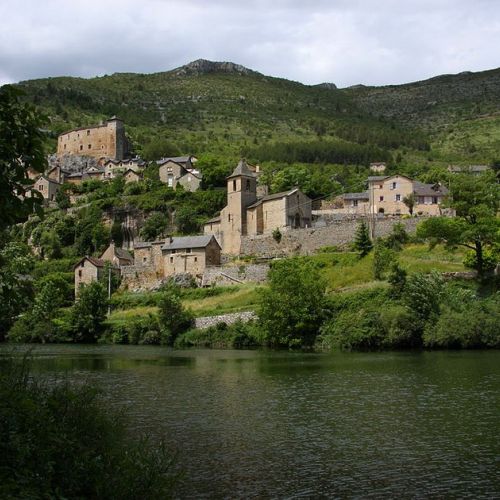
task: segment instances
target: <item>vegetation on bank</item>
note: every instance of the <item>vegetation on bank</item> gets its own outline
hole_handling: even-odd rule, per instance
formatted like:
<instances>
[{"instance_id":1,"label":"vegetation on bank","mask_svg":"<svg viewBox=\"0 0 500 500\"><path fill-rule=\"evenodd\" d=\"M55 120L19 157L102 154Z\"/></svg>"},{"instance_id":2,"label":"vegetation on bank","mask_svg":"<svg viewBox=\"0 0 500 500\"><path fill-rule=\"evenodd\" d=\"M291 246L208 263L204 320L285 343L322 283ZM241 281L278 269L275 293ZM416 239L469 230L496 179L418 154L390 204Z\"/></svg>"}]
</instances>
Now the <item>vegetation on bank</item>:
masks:
<instances>
[{"instance_id":1,"label":"vegetation on bank","mask_svg":"<svg viewBox=\"0 0 500 500\"><path fill-rule=\"evenodd\" d=\"M133 438L127 430L127 423L125 418L107 405L96 388L89 385L70 384L67 380L48 380L32 376L29 359L1 357L0 362L0 491L0 498L103 498L116 499L171 498L176 477L173 467L172 455L163 442L153 441L145 437Z\"/></svg>"}]
</instances>

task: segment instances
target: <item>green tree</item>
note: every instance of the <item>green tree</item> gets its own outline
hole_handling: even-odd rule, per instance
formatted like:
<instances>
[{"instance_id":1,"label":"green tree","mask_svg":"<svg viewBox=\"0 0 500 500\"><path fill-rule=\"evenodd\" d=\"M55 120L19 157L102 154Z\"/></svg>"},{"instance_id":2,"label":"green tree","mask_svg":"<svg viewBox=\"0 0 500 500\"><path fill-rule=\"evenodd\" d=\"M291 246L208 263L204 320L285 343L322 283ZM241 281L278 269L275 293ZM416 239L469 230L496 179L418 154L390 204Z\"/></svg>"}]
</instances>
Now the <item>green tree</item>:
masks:
<instances>
[{"instance_id":1,"label":"green tree","mask_svg":"<svg viewBox=\"0 0 500 500\"><path fill-rule=\"evenodd\" d=\"M179 156L181 152L178 146L171 141L165 138L156 138L143 147L143 156L145 160L149 161L158 160L164 157L172 157Z\"/></svg>"},{"instance_id":2,"label":"green tree","mask_svg":"<svg viewBox=\"0 0 500 500\"><path fill-rule=\"evenodd\" d=\"M366 256L372 250L373 246L372 242L369 235L369 231L366 223L363 220L358 226L355 235L354 245L355 250L359 252L360 257Z\"/></svg>"},{"instance_id":3,"label":"green tree","mask_svg":"<svg viewBox=\"0 0 500 500\"><path fill-rule=\"evenodd\" d=\"M396 259L396 255L394 249L388 248L384 241L379 239L376 244L374 248L373 265L373 275L376 280L382 280L385 276L390 267Z\"/></svg>"},{"instance_id":4,"label":"green tree","mask_svg":"<svg viewBox=\"0 0 500 500\"><path fill-rule=\"evenodd\" d=\"M403 198L403 202L407 207L411 216L413 214L414 207L416 203L416 198L414 193L412 192Z\"/></svg>"},{"instance_id":5,"label":"green tree","mask_svg":"<svg viewBox=\"0 0 500 500\"><path fill-rule=\"evenodd\" d=\"M193 317L190 311L186 310L182 304L179 291L173 287L168 287L162 294L158 304L159 310L158 314L160 325L162 329L162 343L169 345L173 345L177 336L190 328Z\"/></svg>"},{"instance_id":6,"label":"green tree","mask_svg":"<svg viewBox=\"0 0 500 500\"><path fill-rule=\"evenodd\" d=\"M57 191L56 195L55 200L57 204L60 209L65 209L70 208L71 204L69 196L65 190L61 189Z\"/></svg>"},{"instance_id":7,"label":"green tree","mask_svg":"<svg viewBox=\"0 0 500 500\"><path fill-rule=\"evenodd\" d=\"M417 237L430 239L431 245L442 241L448 246L453 247L459 245L473 250L476 255L476 268L480 278L484 275L485 269L483 256L485 248L497 244L500 240L500 220L497 216L500 206L500 188L493 173L485 173L479 176L465 175L456 175L453 180L450 191L449 206L456 211L456 217L452 218L444 217L436 217L428 219L422 222L417 229Z\"/></svg>"},{"instance_id":8,"label":"green tree","mask_svg":"<svg viewBox=\"0 0 500 500\"><path fill-rule=\"evenodd\" d=\"M141 230L141 237L146 241L152 241L166 235L169 224L169 218L166 214L158 212L154 212L148 216Z\"/></svg>"},{"instance_id":9,"label":"green tree","mask_svg":"<svg viewBox=\"0 0 500 500\"><path fill-rule=\"evenodd\" d=\"M177 226L178 231L184 234L190 234L197 233L200 228L200 222L197 211L194 207L188 206L182 206L176 210L175 218L175 222Z\"/></svg>"},{"instance_id":10,"label":"green tree","mask_svg":"<svg viewBox=\"0 0 500 500\"><path fill-rule=\"evenodd\" d=\"M106 317L107 307L108 302L106 288L99 282L93 282L88 285L82 285L79 291L78 297L72 309L70 317L74 340L77 342L89 343L96 342L103 330L103 323Z\"/></svg>"},{"instance_id":11,"label":"green tree","mask_svg":"<svg viewBox=\"0 0 500 500\"><path fill-rule=\"evenodd\" d=\"M325 299L326 283L319 270L313 263L297 259L274 261L269 274L269 287L261 291L259 317L263 332L265 343L272 346L284 346L289 347L312 346L318 333L320 327L326 315Z\"/></svg>"},{"instance_id":12,"label":"green tree","mask_svg":"<svg viewBox=\"0 0 500 500\"><path fill-rule=\"evenodd\" d=\"M29 182L27 175L28 167L39 172L45 171L46 159L43 147L44 135L40 129L45 119L37 113L34 107L21 102L22 91L7 84L0 88L0 230L29 215L37 207L41 206L41 198L35 191L32 197L20 198L19 195L25 194L25 187Z\"/></svg>"}]
</instances>

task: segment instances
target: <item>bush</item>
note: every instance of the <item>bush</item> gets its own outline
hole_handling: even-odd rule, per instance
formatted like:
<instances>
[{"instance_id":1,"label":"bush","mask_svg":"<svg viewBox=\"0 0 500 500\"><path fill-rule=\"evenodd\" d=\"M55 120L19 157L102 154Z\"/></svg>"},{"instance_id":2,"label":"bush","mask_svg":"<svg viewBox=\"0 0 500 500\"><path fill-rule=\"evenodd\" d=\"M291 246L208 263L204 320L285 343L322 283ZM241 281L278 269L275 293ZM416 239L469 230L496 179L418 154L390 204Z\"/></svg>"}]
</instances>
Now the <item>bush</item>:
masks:
<instances>
[{"instance_id":1,"label":"bush","mask_svg":"<svg viewBox=\"0 0 500 500\"><path fill-rule=\"evenodd\" d=\"M387 247L383 242L379 240L375 246L374 252L373 265L373 275L376 280L381 280L385 278L387 272L396 258L395 255L395 251L392 249Z\"/></svg>"},{"instance_id":2,"label":"bush","mask_svg":"<svg viewBox=\"0 0 500 500\"><path fill-rule=\"evenodd\" d=\"M231 325L222 322L214 326L203 329L196 329L190 330L180 335L176 340L175 347L180 348L194 347L215 348L247 348L253 346L259 345L256 329L254 323L245 323L238 321Z\"/></svg>"},{"instance_id":3,"label":"bush","mask_svg":"<svg viewBox=\"0 0 500 500\"><path fill-rule=\"evenodd\" d=\"M491 271L495 269L498 263L499 259L497 253L490 249L486 248L483 251L483 271ZM478 269L477 260L477 255L475 251L469 250L466 254L463 260L464 266L471 269Z\"/></svg>"},{"instance_id":4,"label":"bush","mask_svg":"<svg viewBox=\"0 0 500 500\"><path fill-rule=\"evenodd\" d=\"M177 288L172 287L164 292L163 292L158 304L159 310L158 315L162 332L162 343L169 345L173 345L177 336L190 328L193 320L193 316L191 312L186 310L183 306L180 299L180 293Z\"/></svg>"},{"instance_id":5,"label":"bush","mask_svg":"<svg viewBox=\"0 0 500 500\"><path fill-rule=\"evenodd\" d=\"M87 385L75 387L64 381L59 383L35 381L30 375L28 362L21 363L11 360L3 360L0 364L0 431L2 438L0 445L0 498L107 498L111 499L166 498L171 497L175 477L171 470L172 461L163 443L154 447L146 437L133 442L127 433L124 420L104 402L96 389Z\"/></svg>"}]
</instances>

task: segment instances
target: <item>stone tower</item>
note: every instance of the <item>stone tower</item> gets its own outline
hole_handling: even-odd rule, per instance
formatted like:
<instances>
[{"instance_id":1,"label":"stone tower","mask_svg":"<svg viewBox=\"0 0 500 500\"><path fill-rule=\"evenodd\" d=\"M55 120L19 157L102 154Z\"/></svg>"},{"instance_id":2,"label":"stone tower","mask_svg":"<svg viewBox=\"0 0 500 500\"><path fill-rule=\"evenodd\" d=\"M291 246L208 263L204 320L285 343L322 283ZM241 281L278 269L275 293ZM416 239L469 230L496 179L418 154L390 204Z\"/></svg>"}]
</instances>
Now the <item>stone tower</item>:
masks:
<instances>
[{"instance_id":1,"label":"stone tower","mask_svg":"<svg viewBox=\"0 0 500 500\"><path fill-rule=\"evenodd\" d=\"M241 237L247 234L247 207L256 201L257 183L256 175L249 169L244 159L242 158L233 172L227 179L227 205L221 212L221 222L220 228L222 235L222 240L221 244L223 253L236 255L240 253L241 243Z\"/></svg>"}]
</instances>

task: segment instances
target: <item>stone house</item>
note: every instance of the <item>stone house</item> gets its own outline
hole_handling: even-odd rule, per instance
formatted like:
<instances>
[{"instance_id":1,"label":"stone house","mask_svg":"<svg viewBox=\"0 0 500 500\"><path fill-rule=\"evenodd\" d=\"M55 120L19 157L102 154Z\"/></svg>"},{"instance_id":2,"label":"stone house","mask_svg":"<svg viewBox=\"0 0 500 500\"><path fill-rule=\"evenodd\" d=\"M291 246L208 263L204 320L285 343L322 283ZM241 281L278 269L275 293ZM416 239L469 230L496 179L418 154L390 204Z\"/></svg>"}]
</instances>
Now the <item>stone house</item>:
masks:
<instances>
[{"instance_id":1,"label":"stone house","mask_svg":"<svg viewBox=\"0 0 500 500\"><path fill-rule=\"evenodd\" d=\"M164 158L157 161L159 168L159 180L175 190L178 184L182 185L186 190L195 191L200 188L202 176L200 172L194 168L193 164L198 160L193 156L185 156L179 157Z\"/></svg>"},{"instance_id":2,"label":"stone house","mask_svg":"<svg viewBox=\"0 0 500 500\"><path fill-rule=\"evenodd\" d=\"M61 187L61 184L43 175L34 182L33 188L39 192L40 192L44 199L50 201L54 201L57 193Z\"/></svg>"},{"instance_id":3,"label":"stone house","mask_svg":"<svg viewBox=\"0 0 500 500\"><path fill-rule=\"evenodd\" d=\"M118 247L112 242L108 247L101 255L99 259L107 262L111 262L114 266L118 266L133 265L134 261L134 257L126 250Z\"/></svg>"},{"instance_id":4,"label":"stone house","mask_svg":"<svg viewBox=\"0 0 500 500\"><path fill-rule=\"evenodd\" d=\"M83 284L87 285L95 281L103 279L105 272L105 261L97 258L86 256L79 261L74 267L75 283L75 297L77 296L81 285Z\"/></svg>"},{"instance_id":5,"label":"stone house","mask_svg":"<svg viewBox=\"0 0 500 500\"><path fill-rule=\"evenodd\" d=\"M61 184L65 182L67 176L69 176L72 172L64 169L57 165L48 170L46 176L50 179Z\"/></svg>"},{"instance_id":6,"label":"stone house","mask_svg":"<svg viewBox=\"0 0 500 500\"><path fill-rule=\"evenodd\" d=\"M169 239L161 248L164 263L163 264L164 276L166 277L178 274L183 274L187 273L193 276L201 278L205 270L206 266L215 266L220 265L221 259L221 247L213 235L202 235L200 236L174 237Z\"/></svg>"},{"instance_id":7,"label":"stone house","mask_svg":"<svg viewBox=\"0 0 500 500\"><path fill-rule=\"evenodd\" d=\"M112 179L119 175L124 173L129 170L139 173L146 167L146 162L139 157L135 157L133 158L120 160L108 159L102 163L102 167L104 170L103 179Z\"/></svg>"},{"instance_id":8,"label":"stone house","mask_svg":"<svg viewBox=\"0 0 500 500\"><path fill-rule=\"evenodd\" d=\"M413 194L416 200L413 210L413 214L433 216L442 214L440 206L444 198L448 193L448 188L439 184L425 184L411 179L405 176L396 174L391 176L376 176L368 177L368 190L371 213L376 213L390 215L406 215L410 213L408 208L403 201L408 195Z\"/></svg>"},{"instance_id":9,"label":"stone house","mask_svg":"<svg viewBox=\"0 0 500 500\"><path fill-rule=\"evenodd\" d=\"M65 132L58 137L57 152L57 156L70 155L83 155L98 158L112 158L120 160L124 158L128 155L129 145L125 133L123 121L114 116L102 124L90 127L82 127Z\"/></svg>"},{"instance_id":10,"label":"stone house","mask_svg":"<svg viewBox=\"0 0 500 500\"><path fill-rule=\"evenodd\" d=\"M346 193L342 195L343 213L352 214L370 214L370 210L369 195L368 191L360 193Z\"/></svg>"},{"instance_id":11,"label":"stone house","mask_svg":"<svg viewBox=\"0 0 500 500\"><path fill-rule=\"evenodd\" d=\"M81 172L75 172L70 174L65 178L65 182L71 184L78 185L82 183L84 179L83 178L83 173Z\"/></svg>"},{"instance_id":12,"label":"stone house","mask_svg":"<svg viewBox=\"0 0 500 500\"><path fill-rule=\"evenodd\" d=\"M124 179L126 184L133 182L138 182L142 180L143 176L142 172L138 172L132 169L127 169L123 174Z\"/></svg>"},{"instance_id":13,"label":"stone house","mask_svg":"<svg viewBox=\"0 0 500 500\"><path fill-rule=\"evenodd\" d=\"M284 192L257 198L257 174L249 169L245 160L241 160L233 172L227 179L227 205L221 212L220 216L207 221L204 227L204 234L214 234L221 243L223 254L237 255L240 253L242 237L261 234L272 233L275 229L284 230L307 227L311 226L312 216L312 204L310 199L297 188Z\"/></svg>"},{"instance_id":14,"label":"stone house","mask_svg":"<svg viewBox=\"0 0 500 500\"><path fill-rule=\"evenodd\" d=\"M104 178L104 169L101 167L97 167L93 166L86 169L83 173L82 180L94 179L101 180Z\"/></svg>"}]
</instances>

